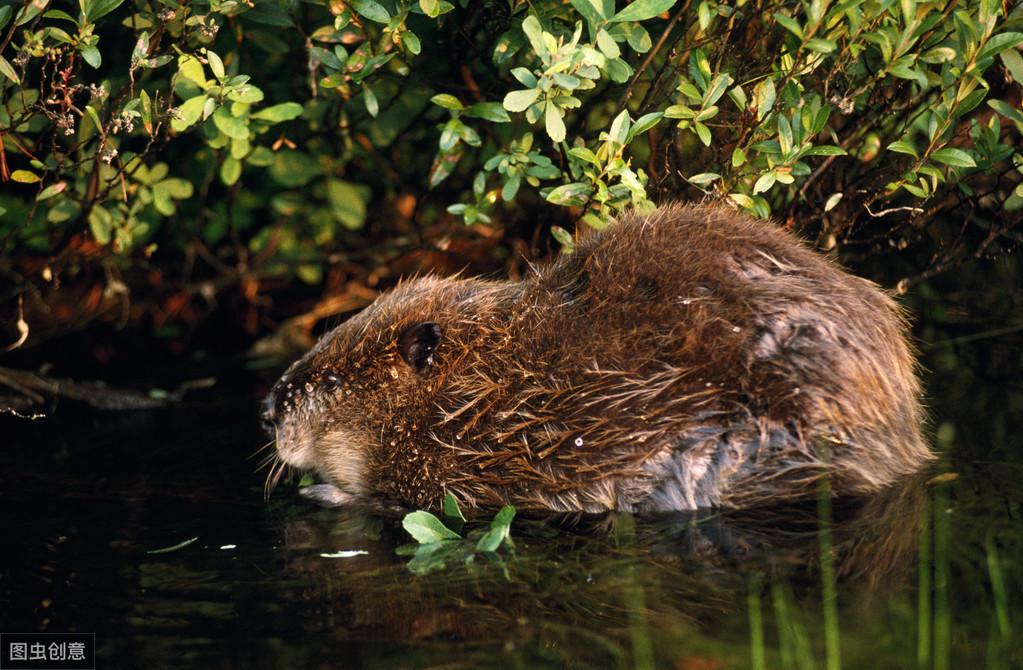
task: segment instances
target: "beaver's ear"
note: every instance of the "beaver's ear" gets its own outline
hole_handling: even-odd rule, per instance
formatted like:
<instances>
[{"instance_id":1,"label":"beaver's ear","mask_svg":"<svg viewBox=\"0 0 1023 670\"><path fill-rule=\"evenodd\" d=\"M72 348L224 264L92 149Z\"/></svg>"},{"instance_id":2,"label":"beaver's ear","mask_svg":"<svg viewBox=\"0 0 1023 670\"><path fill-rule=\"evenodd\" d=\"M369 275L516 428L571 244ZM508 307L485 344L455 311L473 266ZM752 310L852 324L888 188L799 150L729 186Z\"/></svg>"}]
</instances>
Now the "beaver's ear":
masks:
<instances>
[{"instance_id":1,"label":"beaver's ear","mask_svg":"<svg viewBox=\"0 0 1023 670\"><path fill-rule=\"evenodd\" d=\"M433 354L440 342L442 331L436 323L426 322L409 327L398 336L397 343L398 349L405 362L416 372L420 372L433 363Z\"/></svg>"}]
</instances>

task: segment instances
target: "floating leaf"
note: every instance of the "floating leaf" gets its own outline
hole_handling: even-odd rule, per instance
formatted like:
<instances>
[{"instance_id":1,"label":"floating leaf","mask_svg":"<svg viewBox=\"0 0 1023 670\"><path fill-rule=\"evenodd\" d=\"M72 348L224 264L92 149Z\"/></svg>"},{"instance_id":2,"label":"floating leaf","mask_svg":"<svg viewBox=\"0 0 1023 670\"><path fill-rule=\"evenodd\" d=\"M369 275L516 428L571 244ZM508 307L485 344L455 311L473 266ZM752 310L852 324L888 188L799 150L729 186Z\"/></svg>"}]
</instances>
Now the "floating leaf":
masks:
<instances>
[{"instance_id":1,"label":"floating leaf","mask_svg":"<svg viewBox=\"0 0 1023 670\"><path fill-rule=\"evenodd\" d=\"M370 553L365 550L338 550L340 551L329 553L320 553L320 557L334 559L350 558L362 555L367 555Z\"/></svg>"},{"instance_id":2,"label":"floating leaf","mask_svg":"<svg viewBox=\"0 0 1023 670\"><path fill-rule=\"evenodd\" d=\"M457 500L452 493L446 491L443 501L443 509L445 516L459 520L463 522L466 520L458 504Z\"/></svg>"},{"instance_id":3,"label":"floating leaf","mask_svg":"<svg viewBox=\"0 0 1023 670\"><path fill-rule=\"evenodd\" d=\"M198 537L193 537L174 545L158 549L146 551L147 554L161 554L173 552L188 546L197 541Z\"/></svg>"},{"instance_id":4,"label":"floating leaf","mask_svg":"<svg viewBox=\"0 0 1023 670\"><path fill-rule=\"evenodd\" d=\"M401 523L403 527L419 544L426 544L448 540L460 539L460 536L449 529L434 515L425 511L417 511L406 515Z\"/></svg>"},{"instance_id":5,"label":"floating leaf","mask_svg":"<svg viewBox=\"0 0 1023 670\"><path fill-rule=\"evenodd\" d=\"M505 542L510 540L510 527L516 512L515 508L511 506L503 506L491 523L491 530L481 537L477 543L476 547L477 551L488 552L494 552Z\"/></svg>"}]
</instances>

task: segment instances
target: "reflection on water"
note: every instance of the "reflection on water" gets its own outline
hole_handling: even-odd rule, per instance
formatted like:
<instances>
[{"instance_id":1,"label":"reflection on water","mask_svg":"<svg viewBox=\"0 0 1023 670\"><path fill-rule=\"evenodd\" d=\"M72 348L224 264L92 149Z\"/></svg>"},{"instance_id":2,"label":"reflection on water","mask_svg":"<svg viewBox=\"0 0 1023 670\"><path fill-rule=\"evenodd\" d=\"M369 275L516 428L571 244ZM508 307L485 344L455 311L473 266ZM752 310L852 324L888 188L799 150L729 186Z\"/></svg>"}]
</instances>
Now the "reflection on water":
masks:
<instances>
[{"instance_id":1,"label":"reflection on water","mask_svg":"<svg viewBox=\"0 0 1023 670\"><path fill-rule=\"evenodd\" d=\"M944 455L939 466L863 502L821 499L782 509L648 516L516 518L514 555L450 562L441 570L417 576L394 550L410 541L396 517L349 509L318 510L283 487L268 506L262 502L260 477L245 457L259 440L249 401L226 406L211 398L190 407L145 414L76 417L69 411L60 423L1 425L9 440L0 454L0 523L10 540L0 554L0 631L96 631L102 667L326 667L492 667L733 668L1022 667L1023 653L1013 641L1023 623L1023 528L1018 519L1023 501L1023 463L1018 442L1023 391L1011 383L991 384L958 369L932 377L937 437ZM146 554L193 537L199 540L172 553ZM343 559L320 556L342 550L367 552Z\"/></svg>"}]
</instances>

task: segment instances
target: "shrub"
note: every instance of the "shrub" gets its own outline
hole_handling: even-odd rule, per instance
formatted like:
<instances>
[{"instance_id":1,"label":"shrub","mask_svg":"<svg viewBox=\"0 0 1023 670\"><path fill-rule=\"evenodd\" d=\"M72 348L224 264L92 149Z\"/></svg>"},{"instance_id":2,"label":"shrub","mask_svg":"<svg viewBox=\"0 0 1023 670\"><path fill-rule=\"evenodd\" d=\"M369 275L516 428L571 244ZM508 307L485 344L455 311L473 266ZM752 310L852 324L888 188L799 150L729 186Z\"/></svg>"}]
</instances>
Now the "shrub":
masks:
<instances>
[{"instance_id":1,"label":"shrub","mask_svg":"<svg viewBox=\"0 0 1023 670\"><path fill-rule=\"evenodd\" d=\"M719 3L712 0L637 0L617 7L614 0L417 0L80 0L78 7L43 0L26 0L0 8L0 176L6 185L0 200L4 257L49 257L51 272L88 258L121 267L134 267L157 252L166 265L204 257L212 271L237 278L293 276L317 284L332 251L359 245L370 212L381 213L411 195L417 222L494 223L520 208L564 208L550 232L569 248L572 224L601 228L620 210L670 198L719 197L760 217L779 216L815 235L821 247L852 251L924 245L931 256L917 278L939 271L964 256L1001 250L1012 244L1023 201L1020 154L1023 10L994 0L913 1L827 0Z\"/></svg>"}]
</instances>

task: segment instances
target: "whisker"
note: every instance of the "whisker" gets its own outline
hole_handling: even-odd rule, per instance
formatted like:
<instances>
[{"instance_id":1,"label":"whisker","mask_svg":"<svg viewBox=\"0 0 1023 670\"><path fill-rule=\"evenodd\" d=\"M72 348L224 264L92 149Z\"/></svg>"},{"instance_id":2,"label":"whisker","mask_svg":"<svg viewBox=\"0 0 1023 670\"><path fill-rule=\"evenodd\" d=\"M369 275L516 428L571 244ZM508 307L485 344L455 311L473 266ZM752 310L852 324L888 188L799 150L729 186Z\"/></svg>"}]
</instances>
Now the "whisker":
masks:
<instances>
[{"instance_id":1,"label":"whisker","mask_svg":"<svg viewBox=\"0 0 1023 670\"><path fill-rule=\"evenodd\" d=\"M289 467L287 463L275 456L275 461L267 477L264 488L264 500L269 501L271 495L285 473L289 471Z\"/></svg>"},{"instance_id":2,"label":"whisker","mask_svg":"<svg viewBox=\"0 0 1023 670\"><path fill-rule=\"evenodd\" d=\"M248 456L249 459L253 459L260 455L264 451L270 448L275 445L276 440L274 439L269 441L265 444L261 446Z\"/></svg>"}]
</instances>

